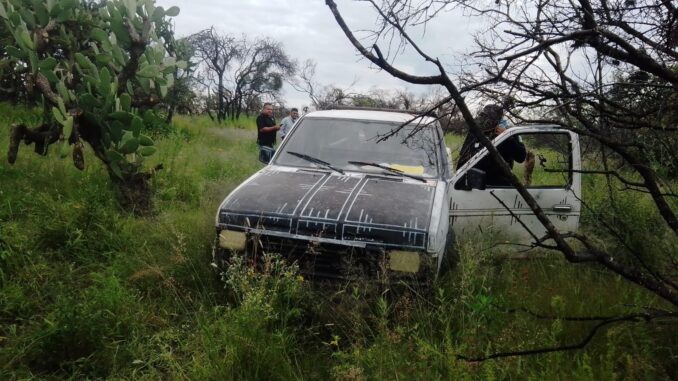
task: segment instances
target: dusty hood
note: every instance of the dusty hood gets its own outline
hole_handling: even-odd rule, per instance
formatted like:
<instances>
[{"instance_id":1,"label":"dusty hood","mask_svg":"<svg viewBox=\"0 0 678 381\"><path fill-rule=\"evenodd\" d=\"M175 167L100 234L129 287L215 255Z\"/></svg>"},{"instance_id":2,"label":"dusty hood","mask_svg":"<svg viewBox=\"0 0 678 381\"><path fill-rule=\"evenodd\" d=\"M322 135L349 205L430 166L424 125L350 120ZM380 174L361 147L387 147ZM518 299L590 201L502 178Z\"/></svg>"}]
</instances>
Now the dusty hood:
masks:
<instances>
[{"instance_id":1,"label":"dusty hood","mask_svg":"<svg viewBox=\"0 0 678 381\"><path fill-rule=\"evenodd\" d=\"M318 236L339 240L366 241L394 247L425 248L427 240L427 230L430 223L435 186L430 184L404 182L399 178L389 178L367 175L358 177L322 172L300 170L296 172L282 172L271 169L266 169L253 177L230 194L222 205L219 214L219 225L242 229L247 227L286 233L293 235Z\"/></svg>"}]
</instances>

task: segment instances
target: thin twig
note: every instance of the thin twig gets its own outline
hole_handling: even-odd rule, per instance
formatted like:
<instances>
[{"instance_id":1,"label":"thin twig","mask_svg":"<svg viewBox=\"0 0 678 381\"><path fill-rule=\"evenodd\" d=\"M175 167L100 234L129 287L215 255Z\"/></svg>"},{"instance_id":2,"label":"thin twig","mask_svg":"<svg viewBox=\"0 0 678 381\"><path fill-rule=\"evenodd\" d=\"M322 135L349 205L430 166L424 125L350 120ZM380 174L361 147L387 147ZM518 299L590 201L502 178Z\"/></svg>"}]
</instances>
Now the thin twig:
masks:
<instances>
[{"instance_id":1,"label":"thin twig","mask_svg":"<svg viewBox=\"0 0 678 381\"><path fill-rule=\"evenodd\" d=\"M501 205L502 205L519 224L534 238L535 243L537 243L541 241L516 214L497 196L495 195L495 191L493 190L489 192Z\"/></svg>"},{"instance_id":2,"label":"thin twig","mask_svg":"<svg viewBox=\"0 0 678 381\"><path fill-rule=\"evenodd\" d=\"M660 313L652 315L653 314L633 314L604 320L594 326L585 338L576 344L539 348L520 351L497 352L489 355L479 356L456 355L457 359L469 362L480 362L498 358L522 356L568 351L584 348L595 336L600 329L609 325L622 322L637 322L644 321L648 322L660 318L678 318L678 313Z\"/></svg>"}]
</instances>

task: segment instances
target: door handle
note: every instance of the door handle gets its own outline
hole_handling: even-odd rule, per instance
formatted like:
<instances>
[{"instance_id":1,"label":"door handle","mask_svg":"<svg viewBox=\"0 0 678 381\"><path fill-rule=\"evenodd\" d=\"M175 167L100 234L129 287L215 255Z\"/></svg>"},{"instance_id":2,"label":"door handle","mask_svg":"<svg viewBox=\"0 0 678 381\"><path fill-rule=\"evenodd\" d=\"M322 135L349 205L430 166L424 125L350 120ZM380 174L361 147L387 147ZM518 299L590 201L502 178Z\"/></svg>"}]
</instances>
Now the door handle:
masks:
<instances>
[{"instance_id":1,"label":"door handle","mask_svg":"<svg viewBox=\"0 0 678 381\"><path fill-rule=\"evenodd\" d=\"M553 206L552 210L556 212L569 212L572 210L572 206L571 205L563 204L559 204Z\"/></svg>"}]
</instances>

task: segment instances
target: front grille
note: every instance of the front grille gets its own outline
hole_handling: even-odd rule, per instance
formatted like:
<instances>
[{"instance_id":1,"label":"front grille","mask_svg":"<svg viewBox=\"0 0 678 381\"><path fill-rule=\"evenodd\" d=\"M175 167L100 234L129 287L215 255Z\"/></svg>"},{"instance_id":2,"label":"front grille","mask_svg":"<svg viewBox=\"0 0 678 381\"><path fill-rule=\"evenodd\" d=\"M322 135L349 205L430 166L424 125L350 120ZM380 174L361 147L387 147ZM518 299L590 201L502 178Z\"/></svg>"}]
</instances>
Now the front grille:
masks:
<instances>
[{"instance_id":1,"label":"front grille","mask_svg":"<svg viewBox=\"0 0 678 381\"><path fill-rule=\"evenodd\" d=\"M308 277L329 278L352 278L363 277L380 279L385 275L385 263L386 256L383 250L379 248L355 248L341 245L311 242L304 240L265 236L254 236L251 248L251 254L279 254L288 261L297 263L301 273ZM263 255L257 256L263 259Z\"/></svg>"},{"instance_id":2,"label":"front grille","mask_svg":"<svg viewBox=\"0 0 678 381\"><path fill-rule=\"evenodd\" d=\"M419 278L428 276L431 269L428 262L418 274L409 274L397 273L388 270L388 254L383 248L376 246L372 247L360 248L334 244L311 242L305 240L285 238L270 236L252 236L250 241L249 256L258 262L263 261L263 254L278 254L291 263L297 263L301 272L305 277L313 279L367 279L379 281L396 278ZM424 254L423 259L428 258Z\"/></svg>"}]
</instances>

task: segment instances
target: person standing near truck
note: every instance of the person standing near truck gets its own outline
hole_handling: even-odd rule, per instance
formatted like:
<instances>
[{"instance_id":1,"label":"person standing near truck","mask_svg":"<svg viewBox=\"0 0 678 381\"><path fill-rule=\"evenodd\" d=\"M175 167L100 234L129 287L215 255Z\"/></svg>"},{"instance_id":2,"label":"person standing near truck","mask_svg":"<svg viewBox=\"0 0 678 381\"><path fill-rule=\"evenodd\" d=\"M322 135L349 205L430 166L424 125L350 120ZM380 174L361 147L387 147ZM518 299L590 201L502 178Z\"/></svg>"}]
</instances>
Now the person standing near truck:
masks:
<instances>
[{"instance_id":1,"label":"person standing near truck","mask_svg":"<svg viewBox=\"0 0 678 381\"><path fill-rule=\"evenodd\" d=\"M280 133L281 137L281 141L283 140L299 117L299 113L297 108L292 108L288 116L282 119Z\"/></svg>"},{"instance_id":2,"label":"person standing near truck","mask_svg":"<svg viewBox=\"0 0 678 381\"><path fill-rule=\"evenodd\" d=\"M268 147L272 149L276 142L276 132L282 127L276 124L275 118L273 116L273 107L271 103L264 103L262 113L257 117L256 122L258 132L257 137L257 145Z\"/></svg>"}]
</instances>

